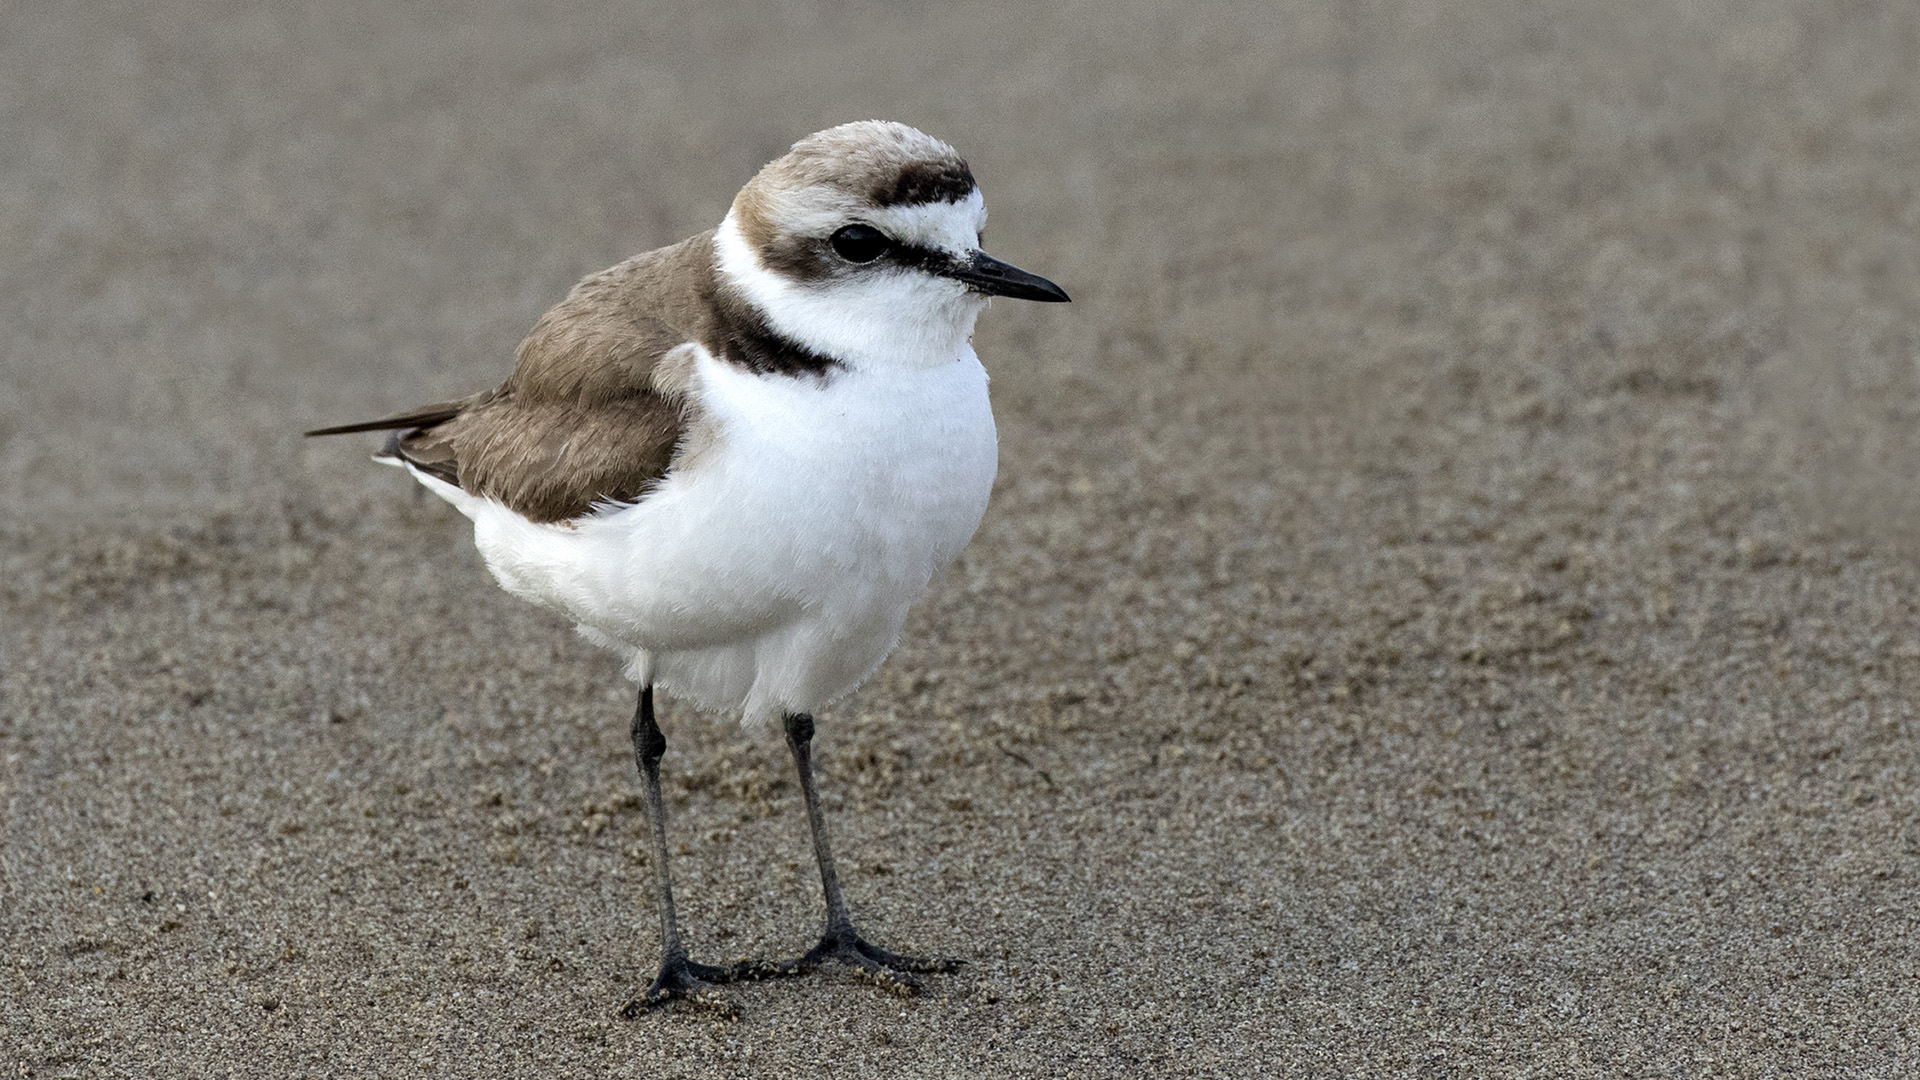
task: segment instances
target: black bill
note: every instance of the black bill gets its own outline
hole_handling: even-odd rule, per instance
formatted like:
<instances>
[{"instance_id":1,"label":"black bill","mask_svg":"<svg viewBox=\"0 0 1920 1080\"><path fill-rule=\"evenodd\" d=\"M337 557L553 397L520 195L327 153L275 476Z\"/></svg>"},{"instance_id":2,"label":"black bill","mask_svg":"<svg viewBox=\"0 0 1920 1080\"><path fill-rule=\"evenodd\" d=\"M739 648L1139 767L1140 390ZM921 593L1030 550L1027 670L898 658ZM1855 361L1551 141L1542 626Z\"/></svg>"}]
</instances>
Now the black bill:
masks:
<instances>
[{"instance_id":1,"label":"black bill","mask_svg":"<svg viewBox=\"0 0 1920 1080\"><path fill-rule=\"evenodd\" d=\"M989 295L1044 302L1070 302L1070 297L1058 286L1051 281L976 251L970 259L956 262L944 275L967 284L975 291Z\"/></svg>"}]
</instances>

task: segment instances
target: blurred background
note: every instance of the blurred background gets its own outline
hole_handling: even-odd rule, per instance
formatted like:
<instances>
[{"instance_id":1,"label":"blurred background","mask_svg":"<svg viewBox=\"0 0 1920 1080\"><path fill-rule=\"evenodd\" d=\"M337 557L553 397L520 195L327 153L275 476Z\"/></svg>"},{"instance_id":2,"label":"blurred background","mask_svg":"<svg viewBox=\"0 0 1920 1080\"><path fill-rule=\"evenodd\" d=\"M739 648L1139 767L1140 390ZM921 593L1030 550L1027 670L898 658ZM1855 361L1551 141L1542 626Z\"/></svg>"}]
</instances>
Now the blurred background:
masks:
<instances>
[{"instance_id":1,"label":"blurred background","mask_svg":"<svg viewBox=\"0 0 1920 1080\"><path fill-rule=\"evenodd\" d=\"M834 1059L847 1070L1112 1075L1190 1067L1201 1074L1660 1075L1716 1065L1743 1074L1887 1075L1915 1064L1915 640L1920 441L1920 9L1906 2L783 4L12 4L0 18L0 953L0 1062L42 1075L229 1068L475 1070L503 1061L609 1076ZM610 1018L652 964L617 673L555 621L494 593L459 521L346 440L302 441L297 432L478 390L504 377L521 334L578 276L716 224L744 179L808 131L867 116L919 125L967 155L991 206L988 249L1069 289L1071 308L995 307L978 331L1002 430L1002 478L986 526L876 682L821 725L827 780L870 921L924 951L973 950L968 970L910 1008L844 980L748 989L740 1024ZM682 709L668 728L691 934L711 951L783 952L815 917L782 755Z\"/></svg>"},{"instance_id":2,"label":"blurred background","mask_svg":"<svg viewBox=\"0 0 1920 1080\"><path fill-rule=\"evenodd\" d=\"M1916 277L1913 17L1902 5L1746 4L850 5L793 1L749 13L633 4L135 5L5 13L4 340L0 498L23 515L214 505L365 481L335 446L289 439L291 429L490 385L531 320L581 274L714 224L742 180L801 134L854 117L891 116L936 132L970 155L992 200L995 247L1077 284L1072 315L1006 310L985 323L983 345L1018 428L1097 419L1143 421L1131 441L1174 451L1154 402L1235 414L1208 429L1297 427L1425 380L1455 389L1470 370L1560 409L1586 386L1706 387L1767 454L1784 454L1856 510L1901 517L1912 498Z\"/></svg>"}]
</instances>

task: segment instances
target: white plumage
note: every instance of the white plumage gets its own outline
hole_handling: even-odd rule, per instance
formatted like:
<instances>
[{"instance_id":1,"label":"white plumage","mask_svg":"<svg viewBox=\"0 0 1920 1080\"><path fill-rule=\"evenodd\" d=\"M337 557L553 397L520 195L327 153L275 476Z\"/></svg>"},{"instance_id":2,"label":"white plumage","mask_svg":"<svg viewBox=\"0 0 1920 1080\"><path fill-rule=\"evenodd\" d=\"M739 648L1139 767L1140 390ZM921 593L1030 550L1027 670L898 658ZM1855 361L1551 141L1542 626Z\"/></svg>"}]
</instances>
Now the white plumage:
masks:
<instances>
[{"instance_id":1,"label":"white plumage","mask_svg":"<svg viewBox=\"0 0 1920 1080\"><path fill-rule=\"evenodd\" d=\"M576 523L534 524L494 500L476 497L414 468L414 476L473 520L477 545L493 575L507 591L572 617L587 638L621 653L635 682L656 684L715 710L738 712L749 729L765 728L784 713L816 711L858 686L889 654L912 602L968 542L983 515L997 467L996 437L983 366L963 339L960 355L931 367L915 362L846 369L823 379L766 379L719 361L698 346L692 390L716 427L712 442L668 474L659 488L634 506L608 507Z\"/></svg>"}]
</instances>

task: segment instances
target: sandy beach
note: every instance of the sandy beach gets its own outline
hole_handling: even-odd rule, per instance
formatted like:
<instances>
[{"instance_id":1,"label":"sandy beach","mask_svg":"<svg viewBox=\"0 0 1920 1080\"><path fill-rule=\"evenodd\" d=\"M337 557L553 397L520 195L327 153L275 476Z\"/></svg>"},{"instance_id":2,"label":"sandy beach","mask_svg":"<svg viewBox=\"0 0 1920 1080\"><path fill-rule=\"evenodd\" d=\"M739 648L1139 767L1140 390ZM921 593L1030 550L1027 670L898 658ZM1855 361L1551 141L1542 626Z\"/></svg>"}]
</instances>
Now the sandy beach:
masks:
<instances>
[{"instance_id":1,"label":"sandy beach","mask_svg":"<svg viewBox=\"0 0 1920 1080\"><path fill-rule=\"evenodd\" d=\"M785 3L757 11L603 3L195 3L12 5L0 17L0 1065L6 1077L1896 1077L1920 1073L1920 543L1920 8L1900 3L1014 4ZM1002 468L987 521L871 684L818 719L821 782L853 912L882 944L966 961L905 1000L837 971L730 988L737 1019L683 1007L621 1019L658 964L646 832L626 730L633 699L613 660L491 583L460 515L367 459L377 437L301 441L297 433L493 386L531 322L581 275L713 225L754 169L810 130L874 115L916 124L965 152L992 208L987 249L1064 285L1071 307L996 304L975 339L993 380ZM665 781L683 930L697 959L795 956L816 937L820 891L784 746L665 698Z\"/></svg>"}]
</instances>

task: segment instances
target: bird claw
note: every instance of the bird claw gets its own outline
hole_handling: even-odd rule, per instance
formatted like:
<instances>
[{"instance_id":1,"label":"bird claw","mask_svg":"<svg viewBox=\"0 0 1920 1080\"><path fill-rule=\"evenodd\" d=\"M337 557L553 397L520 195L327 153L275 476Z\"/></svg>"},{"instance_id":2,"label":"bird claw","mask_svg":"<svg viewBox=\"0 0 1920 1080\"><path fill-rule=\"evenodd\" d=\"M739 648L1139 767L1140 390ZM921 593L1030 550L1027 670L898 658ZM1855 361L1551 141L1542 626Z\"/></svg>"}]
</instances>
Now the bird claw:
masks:
<instances>
[{"instance_id":1,"label":"bird claw","mask_svg":"<svg viewBox=\"0 0 1920 1080\"><path fill-rule=\"evenodd\" d=\"M954 959L913 957L890 952L866 941L849 927L827 932L818 944L804 956L781 966L795 974L810 973L831 960L852 967L864 978L885 990L904 997L917 994L923 986L914 973L945 973L955 971L963 962Z\"/></svg>"},{"instance_id":2,"label":"bird claw","mask_svg":"<svg viewBox=\"0 0 1920 1080\"><path fill-rule=\"evenodd\" d=\"M722 967L700 964L682 958L665 962L655 980L641 997L631 1000L618 1011L622 1019L636 1019L640 1014L677 1000L684 1000L687 1004L710 1010L729 1018L737 1018L740 1010L719 989L719 984L766 979L794 973L792 965L761 961L743 961Z\"/></svg>"}]
</instances>

